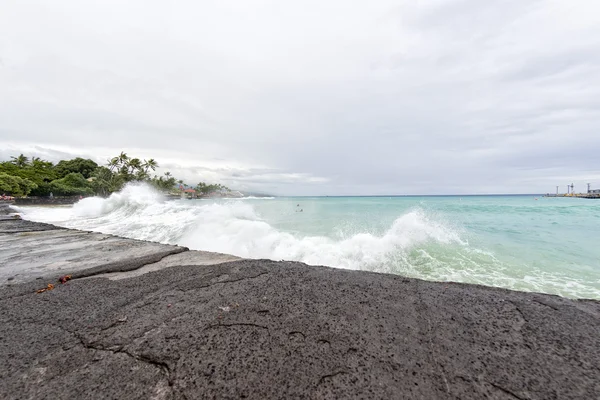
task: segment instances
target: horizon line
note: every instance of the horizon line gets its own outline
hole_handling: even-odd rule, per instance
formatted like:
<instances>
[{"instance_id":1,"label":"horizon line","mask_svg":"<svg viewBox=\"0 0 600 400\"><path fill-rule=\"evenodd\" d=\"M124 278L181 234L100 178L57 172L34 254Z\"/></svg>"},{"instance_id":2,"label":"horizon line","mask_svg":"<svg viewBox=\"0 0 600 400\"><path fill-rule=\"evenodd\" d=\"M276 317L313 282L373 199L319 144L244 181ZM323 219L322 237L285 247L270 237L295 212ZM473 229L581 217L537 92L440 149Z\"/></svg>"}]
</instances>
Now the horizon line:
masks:
<instances>
[{"instance_id":1,"label":"horizon line","mask_svg":"<svg viewBox=\"0 0 600 400\"><path fill-rule=\"evenodd\" d=\"M496 196L543 196L548 193L496 193L492 194L393 194L371 195L268 195L271 197L462 197L473 197Z\"/></svg>"}]
</instances>

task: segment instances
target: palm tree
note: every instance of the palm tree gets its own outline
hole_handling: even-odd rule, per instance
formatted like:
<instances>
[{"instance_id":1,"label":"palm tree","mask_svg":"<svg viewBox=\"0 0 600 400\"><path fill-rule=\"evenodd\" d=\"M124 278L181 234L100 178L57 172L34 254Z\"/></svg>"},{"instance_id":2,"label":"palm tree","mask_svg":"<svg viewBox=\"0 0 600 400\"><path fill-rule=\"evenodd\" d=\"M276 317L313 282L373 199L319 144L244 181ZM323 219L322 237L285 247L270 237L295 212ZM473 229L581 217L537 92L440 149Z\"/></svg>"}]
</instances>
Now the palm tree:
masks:
<instances>
[{"instance_id":1,"label":"palm tree","mask_svg":"<svg viewBox=\"0 0 600 400\"><path fill-rule=\"evenodd\" d=\"M108 160L107 166L108 166L111 172L115 169L119 167L119 158L117 157L113 157L112 159Z\"/></svg>"},{"instance_id":2,"label":"palm tree","mask_svg":"<svg viewBox=\"0 0 600 400\"><path fill-rule=\"evenodd\" d=\"M135 175L136 180L141 181L146 181L148 178L149 180L149 174L143 170L141 169L137 171Z\"/></svg>"},{"instance_id":3,"label":"palm tree","mask_svg":"<svg viewBox=\"0 0 600 400\"><path fill-rule=\"evenodd\" d=\"M116 157L121 168L121 169L126 166L129 160L129 158L126 153L122 151L119 156Z\"/></svg>"},{"instance_id":4,"label":"palm tree","mask_svg":"<svg viewBox=\"0 0 600 400\"><path fill-rule=\"evenodd\" d=\"M144 160L143 167L145 170L147 173L150 168L153 171L155 171L158 166L158 163L152 158L148 160Z\"/></svg>"},{"instance_id":5,"label":"palm tree","mask_svg":"<svg viewBox=\"0 0 600 400\"><path fill-rule=\"evenodd\" d=\"M22 154L21 154L17 157L11 156L12 160L13 159L12 163L18 167L22 168L26 167L29 163L29 159Z\"/></svg>"},{"instance_id":6,"label":"palm tree","mask_svg":"<svg viewBox=\"0 0 600 400\"><path fill-rule=\"evenodd\" d=\"M51 162L44 160L39 157L32 157L30 165L35 168L43 169L44 168L50 168L54 165Z\"/></svg>"},{"instance_id":7,"label":"palm tree","mask_svg":"<svg viewBox=\"0 0 600 400\"><path fill-rule=\"evenodd\" d=\"M129 173L133 174L136 171L140 171L142 168L142 164L140 160L141 159L135 158L131 159L127 162L128 169L129 168L131 168L131 172Z\"/></svg>"},{"instance_id":8,"label":"palm tree","mask_svg":"<svg viewBox=\"0 0 600 400\"><path fill-rule=\"evenodd\" d=\"M163 174L168 178L169 178L173 175L168 171Z\"/></svg>"}]
</instances>

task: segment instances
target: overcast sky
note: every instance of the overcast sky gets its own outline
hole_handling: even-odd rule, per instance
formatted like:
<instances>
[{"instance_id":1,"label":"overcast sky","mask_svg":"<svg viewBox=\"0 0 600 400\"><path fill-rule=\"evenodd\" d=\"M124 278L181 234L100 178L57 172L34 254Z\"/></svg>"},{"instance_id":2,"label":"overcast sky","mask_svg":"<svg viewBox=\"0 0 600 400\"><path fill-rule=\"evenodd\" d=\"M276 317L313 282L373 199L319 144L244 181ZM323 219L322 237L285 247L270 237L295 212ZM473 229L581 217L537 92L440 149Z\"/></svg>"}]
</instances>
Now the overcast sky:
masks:
<instances>
[{"instance_id":1,"label":"overcast sky","mask_svg":"<svg viewBox=\"0 0 600 400\"><path fill-rule=\"evenodd\" d=\"M580 191L588 181L600 189L600 3L596 0L414 0L353 2L340 0L267 1L55 0L0 0L0 159L23 152L53 160L80 155L102 161L124 150L130 155L156 159L161 165L192 185L201 180L224 183L230 187L285 195L493 193L546 193L573 182Z\"/></svg>"}]
</instances>

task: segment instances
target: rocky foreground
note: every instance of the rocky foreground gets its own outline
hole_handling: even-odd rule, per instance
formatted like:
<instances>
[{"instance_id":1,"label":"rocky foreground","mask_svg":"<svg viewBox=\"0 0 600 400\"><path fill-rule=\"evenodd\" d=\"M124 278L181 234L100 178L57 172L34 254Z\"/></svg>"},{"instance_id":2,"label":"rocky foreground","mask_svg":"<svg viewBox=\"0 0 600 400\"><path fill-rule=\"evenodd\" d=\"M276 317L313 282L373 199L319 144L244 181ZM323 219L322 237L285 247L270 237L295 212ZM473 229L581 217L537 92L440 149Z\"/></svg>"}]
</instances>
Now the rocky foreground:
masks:
<instances>
[{"instance_id":1,"label":"rocky foreground","mask_svg":"<svg viewBox=\"0 0 600 400\"><path fill-rule=\"evenodd\" d=\"M238 259L229 255L191 251L184 248L59 228L55 226L3 218L0 225L0 399L87 398L135 399L264 398L549 399L593 399L600 393L600 303L455 283L436 283L390 275L308 266L302 263ZM69 273L73 278L62 285L56 279ZM53 289L35 293L49 284L55 285Z\"/></svg>"},{"instance_id":2,"label":"rocky foreground","mask_svg":"<svg viewBox=\"0 0 600 400\"><path fill-rule=\"evenodd\" d=\"M4 217L13 213L16 213L16 209L15 211L11 206L12 202L4 201L5 200L0 200L0 217Z\"/></svg>"}]
</instances>

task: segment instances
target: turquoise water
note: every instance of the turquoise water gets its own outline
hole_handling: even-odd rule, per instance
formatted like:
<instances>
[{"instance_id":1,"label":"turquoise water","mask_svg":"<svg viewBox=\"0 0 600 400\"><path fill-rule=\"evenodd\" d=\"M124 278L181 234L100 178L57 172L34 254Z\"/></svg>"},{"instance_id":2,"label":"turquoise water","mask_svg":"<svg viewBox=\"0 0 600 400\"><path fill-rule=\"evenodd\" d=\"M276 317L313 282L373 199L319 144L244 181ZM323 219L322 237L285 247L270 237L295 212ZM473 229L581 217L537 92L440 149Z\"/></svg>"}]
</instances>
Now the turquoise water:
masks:
<instances>
[{"instance_id":1,"label":"turquoise water","mask_svg":"<svg viewBox=\"0 0 600 400\"><path fill-rule=\"evenodd\" d=\"M600 200L537 197L532 196L444 197L311 197L256 199L191 200L165 201L146 187L130 187L108 199L85 199L71 208L51 209L39 207L22 208L25 218L56 223L65 226L117 234L135 238L180 244L196 249L229 253L245 257L296 260L312 264L389 273L431 280L475 283L519 290L542 292L577 298L600 298Z\"/></svg>"},{"instance_id":2,"label":"turquoise water","mask_svg":"<svg viewBox=\"0 0 600 400\"><path fill-rule=\"evenodd\" d=\"M450 197L356 197L334 198L285 198L255 204L257 211L276 228L299 236L322 235L338 240L366 232L379 236L383 236L398 217L415 212L426 218L428 224L440 224L444 234L456 234L455 238L443 237L439 240L427 240L419 245L391 253L386 263L370 265L371 270L439 280L455 280L502 286L523 290L535 290L569 296L600 298L600 200L537 197L531 196L474 196ZM303 213L290 213L290 203L300 204Z\"/></svg>"}]
</instances>

